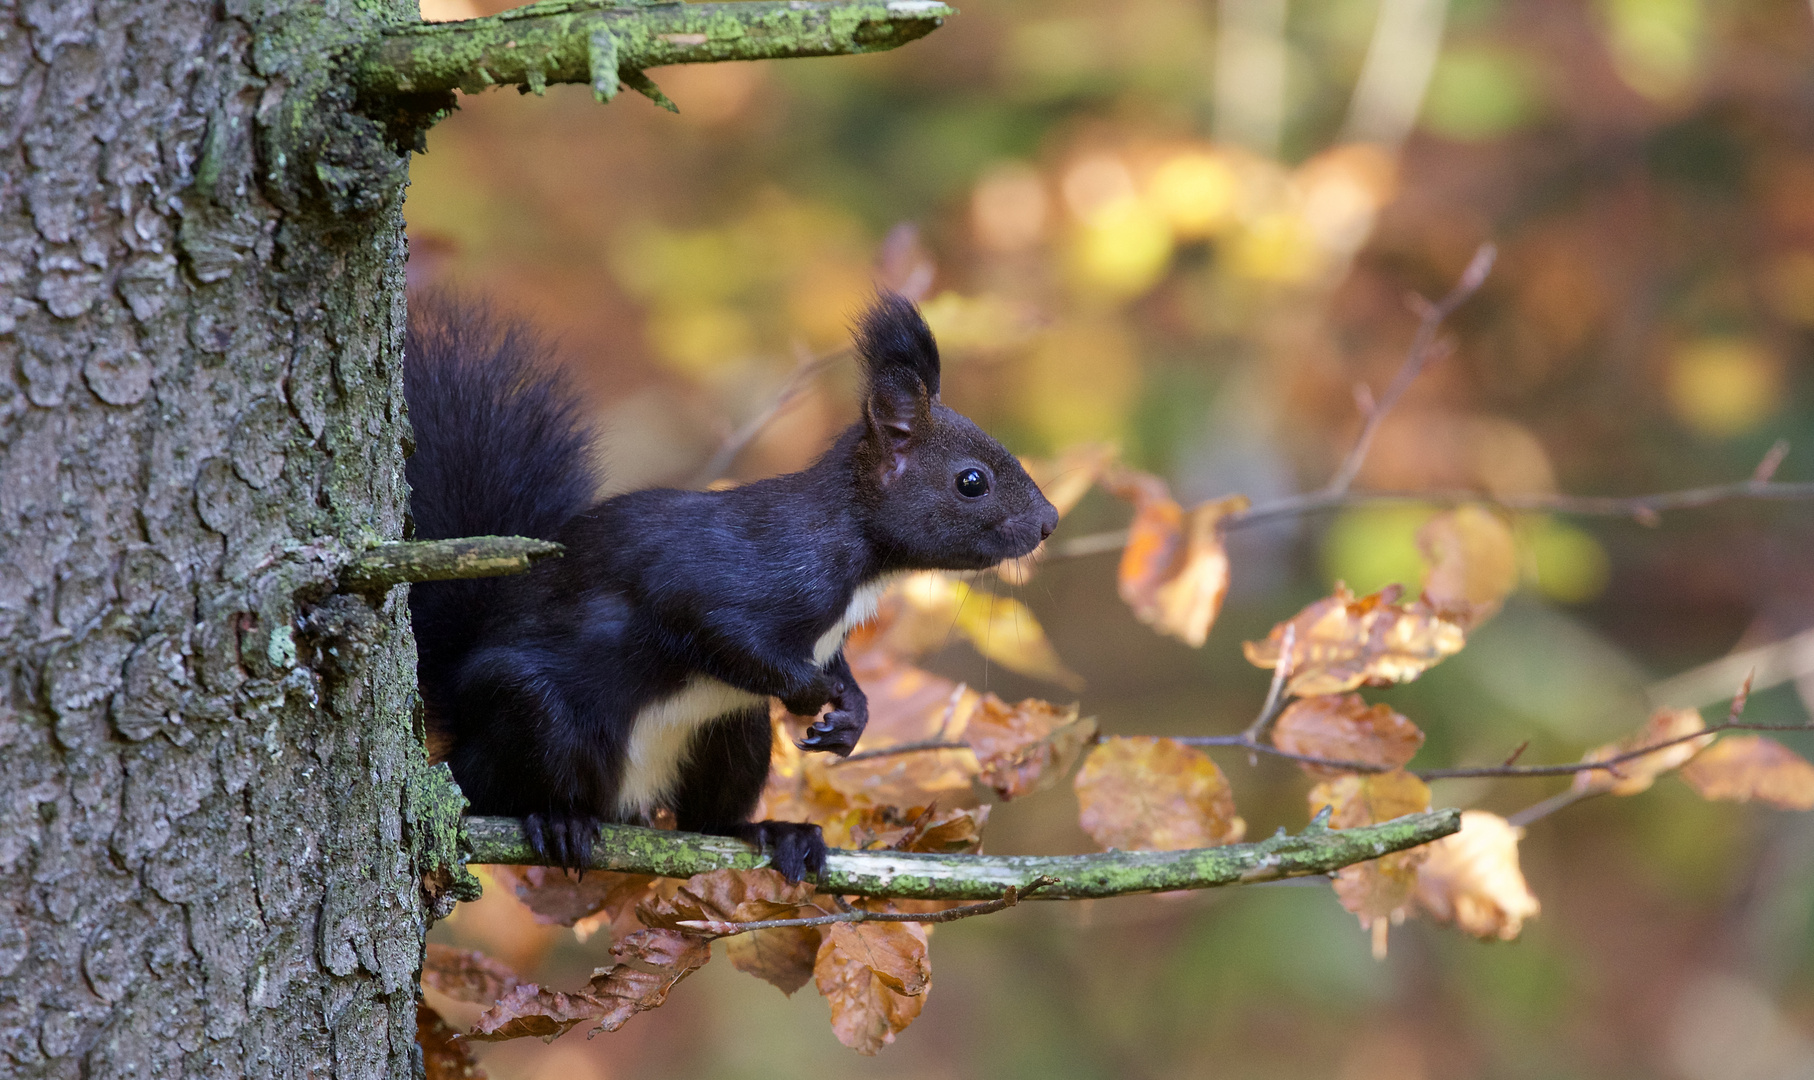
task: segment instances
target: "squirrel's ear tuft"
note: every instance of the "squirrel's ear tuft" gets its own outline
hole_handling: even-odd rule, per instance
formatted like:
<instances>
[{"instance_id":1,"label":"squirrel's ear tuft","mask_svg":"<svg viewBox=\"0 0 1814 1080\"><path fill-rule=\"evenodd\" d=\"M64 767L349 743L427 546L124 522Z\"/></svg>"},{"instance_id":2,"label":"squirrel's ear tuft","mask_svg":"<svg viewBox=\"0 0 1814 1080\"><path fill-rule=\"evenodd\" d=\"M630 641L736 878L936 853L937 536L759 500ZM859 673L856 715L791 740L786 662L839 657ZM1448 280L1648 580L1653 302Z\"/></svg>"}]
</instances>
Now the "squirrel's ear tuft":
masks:
<instances>
[{"instance_id":1,"label":"squirrel's ear tuft","mask_svg":"<svg viewBox=\"0 0 1814 1080\"><path fill-rule=\"evenodd\" d=\"M883 454L882 480L886 483L905 470L907 448L915 433L931 423L932 406L938 399L940 366L936 344L929 328L913 303L899 294L884 290L857 323L855 339L865 373L864 413L869 429L868 437Z\"/></svg>"},{"instance_id":2,"label":"squirrel's ear tuft","mask_svg":"<svg viewBox=\"0 0 1814 1080\"><path fill-rule=\"evenodd\" d=\"M856 330L856 347L862 358L870 394L885 386L911 392L923 392L930 401L939 395L940 359L932 333L915 305L901 294L883 290L860 318Z\"/></svg>"}]
</instances>

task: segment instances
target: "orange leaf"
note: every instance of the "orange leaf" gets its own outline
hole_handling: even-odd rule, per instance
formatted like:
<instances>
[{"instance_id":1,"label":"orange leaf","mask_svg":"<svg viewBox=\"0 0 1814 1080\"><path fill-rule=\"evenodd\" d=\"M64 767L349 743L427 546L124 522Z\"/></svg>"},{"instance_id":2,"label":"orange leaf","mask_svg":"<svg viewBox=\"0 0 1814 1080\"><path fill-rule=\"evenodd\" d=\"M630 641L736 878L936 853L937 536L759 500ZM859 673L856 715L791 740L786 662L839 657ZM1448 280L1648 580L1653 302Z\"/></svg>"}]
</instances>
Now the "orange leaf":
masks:
<instances>
[{"instance_id":1,"label":"orange leaf","mask_svg":"<svg viewBox=\"0 0 1814 1080\"><path fill-rule=\"evenodd\" d=\"M931 982L926 956L927 935L923 924L914 923L834 924L819 949L814 972L818 990L830 1005L832 1029L841 1042L865 1055L874 1055L919 1015Z\"/></svg>"},{"instance_id":2,"label":"orange leaf","mask_svg":"<svg viewBox=\"0 0 1814 1080\"><path fill-rule=\"evenodd\" d=\"M1118 573L1118 591L1141 621L1196 648L1203 644L1225 598L1229 582L1229 565L1220 534L1220 519L1250 505L1243 495L1201 505L1186 513L1157 476L1116 467L1104 482L1114 494L1135 504L1135 514Z\"/></svg>"},{"instance_id":3,"label":"orange leaf","mask_svg":"<svg viewBox=\"0 0 1814 1080\"><path fill-rule=\"evenodd\" d=\"M1049 681L1072 690L1082 689L1083 680L1063 664L1042 627L1029 609L1017 599L971 589L965 582L954 582L958 603L955 626L981 655L1017 673Z\"/></svg>"},{"instance_id":4,"label":"orange leaf","mask_svg":"<svg viewBox=\"0 0 1814 1080\"><path fill-rule=\"evenodd\" d=\"M1416 725L1384 704L1370 706L1357 694L1319 696L1292 702L1277 719L1271 735L1274 746L1289 753L1396 768L1409 762L1423 743L1424 735ZM1343 774L1341 769L1300 762L1301 768L1315 776L1331 777Z\"/></svg>"},{"instance_id":5,"label":"orange leaf","mask_svg":"<svg viewBox=\"0 0 1814 1080\"><path fill-rule=\"evenodd\" d=\"M1011 707L993 694L983 696L964 733L980 767L980 779L1005 800L1024 796L1050 785L1069 771L1085 744L1096 734L1094 718L1079 719L1076 704L1064 709L1042 700L1026 699Z\"/></svg>"},{"instance_id":6,"label":"orange leaf","mask_svg":"<svg viewBox=\"0 0 1814 1080\"><path fill-rule=\"evenodd\" d=\"M1518 844L1524 833L1494 813L1470 809L1462 814L1462 829L1427 846L1428 859L1417 871L1415 896L1419 905L1439 921L1455 923L1460 929L1479 938L1516 939L1525 919L1537 916L1541 906L1528 887L1519 867Z\"/></svg>"},{"instance_id":7,"label":"orange leaf","mask_svg":"<svg viewBox=\"0 0 1814 1080\"><path fill-rule=\"evenodd\" d=\"M1340 693L1365 685L1380 686L1409 681L1462 648L1465 642L1463 630L1421 604L1401 605L1395 602L1402 591L1396 586L1357 599L1339 582L1333 596L1314 602L1287 622L1278 624L1264 641L1243 643L1247 659L1258 667L1273 668L1278 664L1287 626L1294 630L1287 691L1299 698Z\"/></svg>"},{"instance_id":8,"label":"orange leaf","mask_svg":"<svg viewBox=\"0 0 1814 1080\"><path fill-rule=\"evenodd\" d=\"M1376 824L1410 814L1430 810L1431 792L1423 780L1403 771L1374 774L1345 774L1316 784L1309 793L1308 802L1313 816L1326 806L1331 808L1330 827L1340 829Z\"/></svg>"},{"instance_id":9,"label":"orange leaf","mask_svg":"<svg viewBox=\"0 0 1814 1080\"><path fill-rule=\"evenodd\" d=\"M1417 531L1417 544L1430 564L1424 580L1423 598L1436 612L1465 629L1472 629L1496 613L1504 599L1516 589L1519 576L1517 545L1510 529L1499 515L1481 506L1467 505L1436 516Z\"/></svg>"},{"instance_id":10,"label":"orange leaf","mask_svg":"<svg viewBox=\"0 0 1814 1080\"><path fill-rule=\"evenodd\" d=\"M421 979L422 985L464 1002L489 1005L503 997L521 982L520 977L507 965L479 951L459 949L439 943L427 944Z\"/></svg>"},{"instance_id":11,"label":"orange leaf","mask_svg":"<svg viewBox=\"0 0 1814 1080\"><path fill-rule=\"evenodd\" d=\"M1687 739L1606 769L1586 770L1575 774L1572 790L1580 794L1608 793L1620 796L1634 795L1650 788L1657 777L1689 762L1716 737L1710 734L1701 738ZM1584 756L1583 761L1603 761L1704 730L1705 725L1699 711L1691 709L1663 709L1652 714L1643 729L1619 742L1597 748Z\"/></svg>"},{"instance_id":12,"label":"orange leaf","mask_svg":"<svg viewBox=\"0 0 1814 1080\"><path fill-rule=\"evenodd\" d=\"M1683 768L1682 776L1703 798L1741 802L1755 800L1780 809L1814 810L1814 765L1779 742L1759 735L1737 735L1724 738L1702 752Z\"/></svg>"},{"instance_id":13,"label":"orange leaf","mask_svg":"<svg viewBox=\"0 0 1814 1080\"><path fill-rule=\"evenodd\" d=\"M1082 828L1103 847L1130 850L1172 850L1215 846L1238 842L1245 833L1245 822L1237 815L1231 789L1213 760L1205 752L1162 737L1107 738L1092 750L1074 780Z\"/></svg>"},{"instance_id":14,"label":"orange leaf","mask_svg":"<svg viewBox=\"0 0 1814 1080\"><path fill-rule=\"evenodd\" d=\"M417 1005L417 1029L416 1038L424 1059L424 1080L486 1080L487 1075L477 1064L472 1055L468 1044L459 1038L459 1033L453 1028L429 1006L419 1001Z\"/></svg>"},{"instance_id":15,"label":"orange leaf","mask_svg":"<svg viewBox=\"0 0 1814 1080\"><path fill-rule=\"evenodd\" d=\"M1343 906L1357 915L1364 929L1372 929L1375 958L1385 956L1386 927L1404 917L1416 883L1418 866L1429 857L1427 845L1343 868L1334 875L1334 889ZM1378 823L1431 808L1429 787L1420 779L1402 771L1378 774L1348 774L1316 784L1308 796L1313 815L1326 806L1331 809L1330 828L1349 828Z\"/></svg>"},{"instance_id":16,"label":"orange leaf","mask_svg":"<svg viewBox=\"0 0 1814 1080\"><path fill-rule=\"evenodd\" d=\"M989 806L940 811L932 807L903 808L883 806L855 808L835 818L822 822L825 840L829 846L857 850L878 848L939 853L973 853L981 849L980 832L989 815Z\"/></svg>"}]
</instances>

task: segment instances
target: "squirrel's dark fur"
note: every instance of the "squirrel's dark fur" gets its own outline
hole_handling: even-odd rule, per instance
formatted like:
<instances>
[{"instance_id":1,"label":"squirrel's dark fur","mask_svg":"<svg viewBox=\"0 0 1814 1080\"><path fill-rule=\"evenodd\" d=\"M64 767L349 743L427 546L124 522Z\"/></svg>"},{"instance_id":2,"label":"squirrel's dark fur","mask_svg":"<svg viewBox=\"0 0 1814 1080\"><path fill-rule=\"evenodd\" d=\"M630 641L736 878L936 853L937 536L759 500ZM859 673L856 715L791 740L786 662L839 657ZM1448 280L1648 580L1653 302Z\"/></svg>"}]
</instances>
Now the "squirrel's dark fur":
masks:
<instances>
[{"instance_id":1,"label":"squirrel's dark fur","mask_svg":"<svg viewBox=\"0 0 1814 1080\"><path fill-rule=\"evenodd\" d=\"M565 864L582 866L600 821L636 821L669 809L682 829L747 837L771 851L774 865L791 879L822 868L825 848L816 825L750 821L769 767L769 696L803 716L833 707L809 729L803 748L849 754L866 722L866 702L842 654L843 634L863 617L890 573L918 569L979 569L1030 552L1055 526L1057 514L1009 452L938 399L939 358L930 332L910 301L885 292L861 319L856 339L865 374L864 415L806 470L719 492L648 489L597 502L592 429L566 381L545 365L543 345L523 327L446 299L413 304L406 345L405 385L417 445L406 469L418 539L511 534L558 540L567 553L515 577L416 585L411 596L422 692L451 768L476 813L522 816L537 850Z\"/></svg>"}]
</instances>

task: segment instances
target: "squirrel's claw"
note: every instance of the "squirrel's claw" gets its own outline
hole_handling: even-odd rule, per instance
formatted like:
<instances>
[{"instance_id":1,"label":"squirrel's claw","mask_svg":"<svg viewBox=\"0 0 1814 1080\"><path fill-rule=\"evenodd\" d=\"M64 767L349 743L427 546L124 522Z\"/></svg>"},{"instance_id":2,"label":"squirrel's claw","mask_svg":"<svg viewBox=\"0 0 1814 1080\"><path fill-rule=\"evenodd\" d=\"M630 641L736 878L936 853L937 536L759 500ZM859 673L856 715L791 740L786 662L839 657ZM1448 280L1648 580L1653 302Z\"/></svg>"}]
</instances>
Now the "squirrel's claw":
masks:
<instances>
[{"instance_id":1,"label":"squirrel's claw","mask_svg":"<svg viewBox=\"0 0 1814 1080\"><path fill-rule=\"evenodd\" d=\"M866 718L852 711L834 710L810 726L796 745L800 750L833 752L840 757L847 757L854 749L864 730Z\"/></svg>"}]
</instances>

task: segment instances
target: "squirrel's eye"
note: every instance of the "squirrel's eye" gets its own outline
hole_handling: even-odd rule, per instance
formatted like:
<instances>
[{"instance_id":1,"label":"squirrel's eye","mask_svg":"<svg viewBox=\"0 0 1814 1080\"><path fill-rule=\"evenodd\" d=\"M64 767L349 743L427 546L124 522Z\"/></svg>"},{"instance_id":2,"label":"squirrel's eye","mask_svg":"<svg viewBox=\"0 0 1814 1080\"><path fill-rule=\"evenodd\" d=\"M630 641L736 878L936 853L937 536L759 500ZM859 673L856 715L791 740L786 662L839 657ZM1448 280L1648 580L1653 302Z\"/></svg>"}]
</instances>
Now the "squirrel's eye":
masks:
<instances>
[{"instance_id":1,"label":"squirrel's eye","mask_svg":"<svg viewBox=\"0 0 1814 1080\"><path fill-rule=\"evenodd\" d=\"M956 484L958 492L968 498L978 498L986 494L990 487L986 476L980 469L970 468L957 473Z\"/></svg>"}]
</instances>

